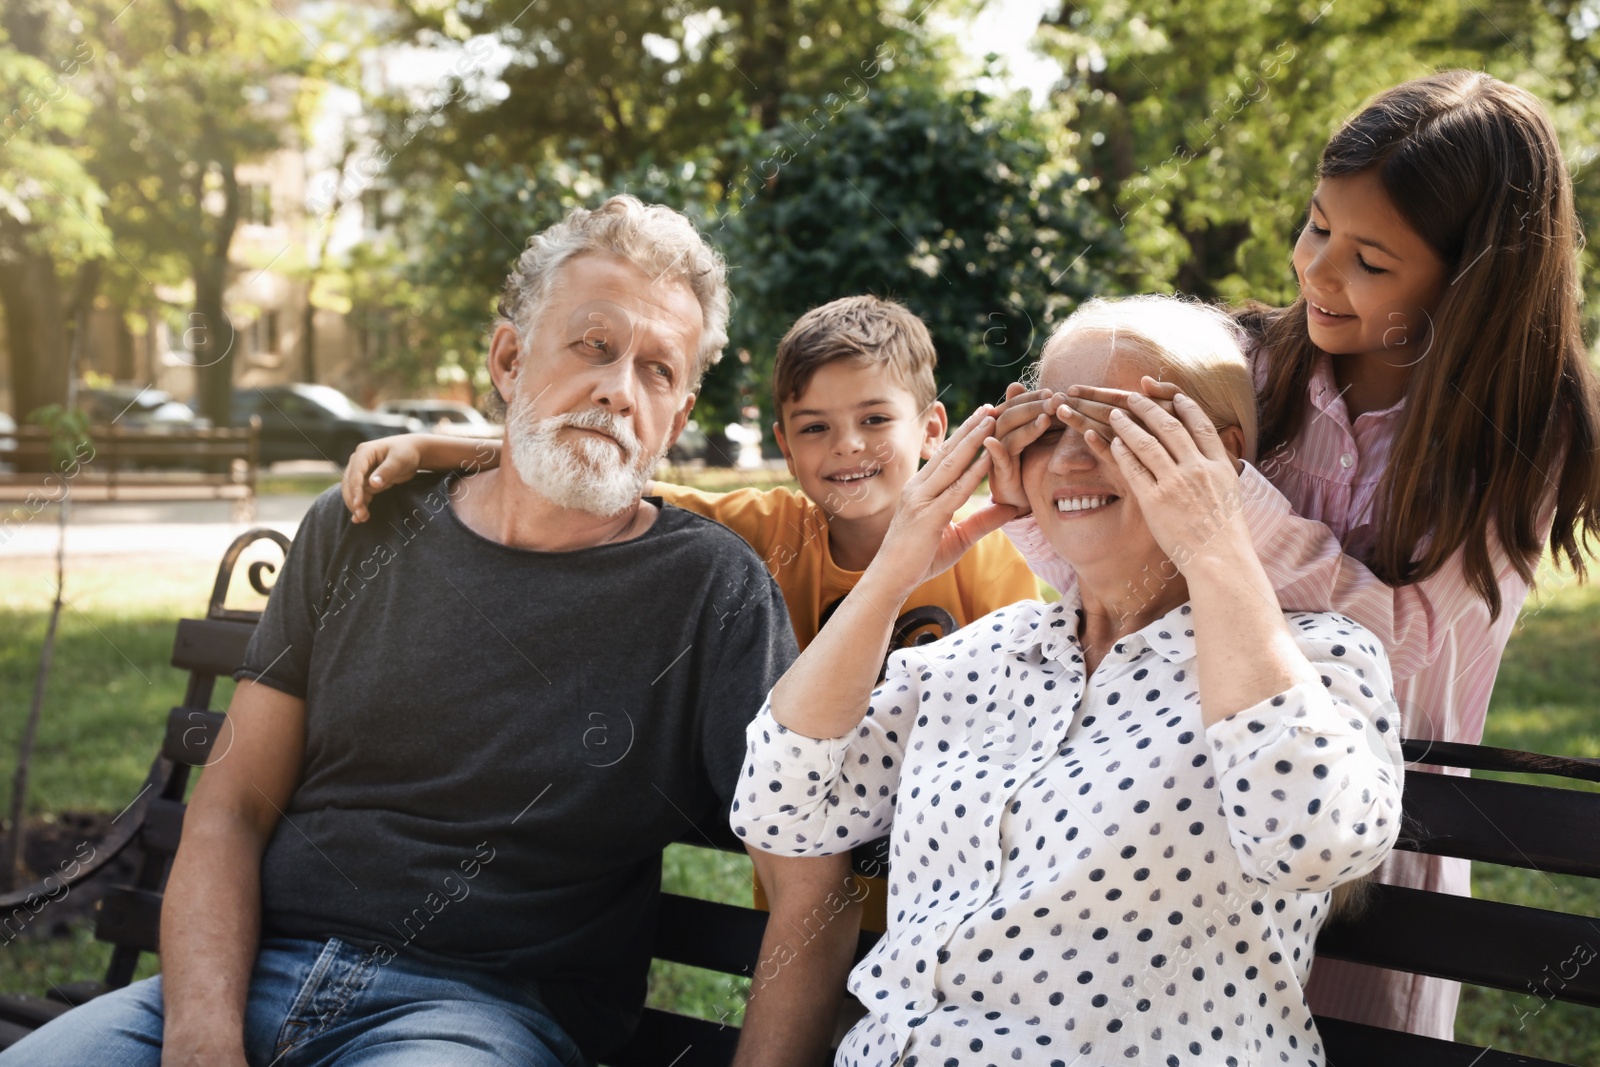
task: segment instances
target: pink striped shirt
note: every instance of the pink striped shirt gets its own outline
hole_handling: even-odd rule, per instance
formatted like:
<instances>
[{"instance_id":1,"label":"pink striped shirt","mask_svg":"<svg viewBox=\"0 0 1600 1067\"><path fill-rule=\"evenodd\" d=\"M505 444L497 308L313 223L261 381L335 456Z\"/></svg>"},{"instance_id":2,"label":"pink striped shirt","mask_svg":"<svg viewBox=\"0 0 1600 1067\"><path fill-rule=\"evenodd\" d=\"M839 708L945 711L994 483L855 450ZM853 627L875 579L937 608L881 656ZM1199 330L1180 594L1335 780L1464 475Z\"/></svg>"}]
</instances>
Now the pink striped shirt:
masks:
<instances>
[{"instance_id":1,"label":"pink striped shirt","mask_svg":"<svg viewBox=\"0 0 1600 1067\"><path fill-rule=\"evenodd\" d=\"M1502 653L1529 589L1494 537L1489 547L1504 605L1497 621L1467 580L1460 549L1433 576L1408 586L1390 587L1378 579L1357 559L1374 544L1373 514L1405 402L1351 419L1333 376L1330 357L1322 355L1309 387L1310 416L1292 442L1241 473L1242 513L1258 553L1285 610L1339 612L1362 624L1382 639L1391 660L1404 737L1478 743ZM1452 1037L1458 985L1325 959L1315 967L1307 995L1319 1014L1445 1038ZM1379 878L1387 883L1469 895L1470 871L1467 862L1395 850L1380 869ZM1031 515L1005 526L1035 573L1060 591L1076 582L1070 566L1055 553ZM1257 362L1256 387L1264 385L1265 359Z\"/></svg>"}]
</instances>

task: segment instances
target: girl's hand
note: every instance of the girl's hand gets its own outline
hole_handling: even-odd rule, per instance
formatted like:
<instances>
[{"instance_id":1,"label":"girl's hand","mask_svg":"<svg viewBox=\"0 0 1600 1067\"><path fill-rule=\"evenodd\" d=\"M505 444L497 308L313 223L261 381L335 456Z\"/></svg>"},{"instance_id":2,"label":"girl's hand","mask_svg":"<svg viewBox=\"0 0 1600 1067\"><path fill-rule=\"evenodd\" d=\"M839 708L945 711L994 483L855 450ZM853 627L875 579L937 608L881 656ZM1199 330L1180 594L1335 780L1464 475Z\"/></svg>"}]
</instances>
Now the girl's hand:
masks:
<instances>
[{"instance_id":1,"label":"girl's hand","mask_svg":"<svg viewBox=\"0 0 1600 1067\"><path fill-rule=\"evenodd\" d=\"M1129 399L1137 394L1123 390L1100 387L1073 385L1068 390L1065 410L1061 414L1061 419L1079 433L1086 435L1091 428L1106 441L1114 440L1116 434L1110 420L1110 413L1115 409L1129 410ZM1178 385L1161 382L1147 375L1142 378L1141 387L1144 395L1153 399L1169 414L1174 411L1172 401L1178 392Z\"/></svg>"},{"instance_id":2,"label":"girl's hand","mask_svg":"<svg viewBox=\"0 0 1600 1067\"><path fill-rule=\"evenodd\" d=\"M904 487L896 513L878 553L869 569L878 571L881 578L892 578L906 593L952 566L974 543L1015 516L1015 507L994 503L958 522L953 519L990 470L990 460L983 443L995 427L990 405L983 405L968 418Z\"/></svg>"},{"instance_id":3,"label":"girl's hand","mask_svg":"<svg viewBox=\"0 0 1600 1067\"><path fill-rule=\"evenodd\" d=\"M992 436L985 440L984 447L991 460L989 479L991 497L995 503L1009 505L1016 509L1016 518L1032 512L1022 487L1019 458L1022 451L1041 437L1054 423L1065 397L1047 390L1026 391L1019 383L1007 386L1006 399L995 411L996 425Z\"/></svg>"},{"instance_id":4,"label":"girl's hand","mask_svg":"<svg viewBox=\"0 0 1600 1067\"><path fill-rule=\"evenodd\" d=\"M357 447L348 462L341 481L341 495L354 523L362 523L370 517L368 506L374 495L390 487L411 480L423 465L420 447L413 435L399 435L368 441Z\"/></svg>"},{"instance_id":5,"label":"girl's hand","mask_svg":"<svg viewBox=\"0 0 1600 1067\"><path fill-rule=\"evenodd\" d=\"M1232 565L1246 553L1254 559L1254 550L1241 516L1241 494L1234 462L1212 422L1194 401L1178 392L1173 399L1174 413L1168 413L1155 401L1138 393L1128 397L1127 410L1114 406L1108 416L1117 437L1109 443L1093 429L1084 437L1099 457L1116 462L1159 545L1176 566L1187 575L1196 567L1212 561Z\"/></svg>"}]
</instances>

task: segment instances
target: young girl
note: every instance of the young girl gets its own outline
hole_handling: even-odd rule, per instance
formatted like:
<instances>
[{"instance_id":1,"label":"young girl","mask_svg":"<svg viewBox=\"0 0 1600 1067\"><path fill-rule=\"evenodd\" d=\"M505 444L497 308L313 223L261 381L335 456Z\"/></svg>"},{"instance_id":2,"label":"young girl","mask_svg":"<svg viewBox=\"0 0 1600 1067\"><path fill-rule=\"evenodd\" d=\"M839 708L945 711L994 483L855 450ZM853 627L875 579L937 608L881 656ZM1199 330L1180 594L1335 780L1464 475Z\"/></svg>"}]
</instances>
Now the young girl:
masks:
<instances>
[{"instance_id":1,"label":"young girl","mask_svg":"<svg viewBox=\"0 0 1600 1067\"><path fill-rule=\"evenodd\" d=\"M1405 736L1477 743L1499 661L1545 545L1583 578L1587 537L1600 526L1600 392L1580 334L1577 229L1569 178L1551 121L1533 95L1479 72L1448 71L1393 87L1342 127L1324 150L1308 217L1292 257L1301 297L1286 309L1254 304L1236 313L1253 359L1260 411L1261 470L1216 468L1211 477L1236 481L1239 506L1284 608L1345 613L1379 635L1391 657ZM1444 1038L1452 1037L1458 984L1322 959L1307 992L1317 1013ZM1114 407L1149 425L1168 418L1156 405L1125 393L1074 387L1067 396L1022 396L996 429L997 499L1012 503L1001 466L1059 417L1106 449ZM1378 872L1390 884L1469 894L1467 862L1395 851ZM1040 575L1060 589L1073 580L1029 518L1007 527ZM1169 400L1174 390L1146 377L1145 393ZM1213 536L1202 516L1194 536Z\"/></svg>"}]
</instances>

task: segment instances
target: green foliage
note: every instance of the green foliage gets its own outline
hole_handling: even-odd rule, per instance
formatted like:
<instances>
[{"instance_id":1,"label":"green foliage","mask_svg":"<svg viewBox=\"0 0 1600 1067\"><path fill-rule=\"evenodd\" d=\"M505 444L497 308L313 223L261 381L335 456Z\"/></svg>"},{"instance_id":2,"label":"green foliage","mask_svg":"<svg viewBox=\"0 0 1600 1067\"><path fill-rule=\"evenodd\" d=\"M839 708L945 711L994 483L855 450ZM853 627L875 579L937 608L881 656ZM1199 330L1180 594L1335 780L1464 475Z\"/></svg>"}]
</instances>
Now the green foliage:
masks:
<instances>
[{"instance_id":1,"label":"green foliage","mask_svg":"<svg viewBox=\"0 0 1600 1067\"><path fill-rule=\"evenodd\" d=\"M92 448L88 432L89 420L86 412L70 410L61 405L48 405L29 413L28 422L46 429L50 434L50 449L52 464L57 470L65 471L75 466L80 457L90 452Z\"/></svg>"},{"instance_id":2,"label":"green foliage","mask_svg":"<svg viewBox=\"0 0 1600 1067\"><path fill-rule=\"evenodd\" d=\"M958 413L999 395L1038 354L1051 326L1085 297L1115 290L1105 267L1120 255L1115 227L1077 194L1078 175L1055 161L1053 146L1060 132L1021 99L994 101L979 94L889 89L858 100L827 98L794 110L805 117L733 146L737 177L711 230L734 263L732 347L751 352L753 379L767 381L776 344L793 320L810 308L840 296L867 293L903 301L928 324L941 360L936 375L946 404ZM763 387L756 399L771 403Z\"/></svg>"},{"instance_id":3,"label":"green foliage","mask_svg":"<svg viewBox=\"0 0 1600 1067\"><path fill-rule=\"evenodd\" d=\"M313 84L294 77L304 71L306 42L294 25L266 0L235 0L226 4L181 0L143 10L119 23L99 61L103 87L116 97L103 100L87 133L93 149L92 171L112 202L107 211L119 252L110 284L119 291L146 303L154 299L151 285L182 283L217 255L226 256L234 225L229 213L236 210L235 169L297 139L306 121ZM122 5L114 2L94 11L103 33Z\"/></svg>"},{"instance_id":4,"label":"green foliage","mask_svg":"<svg viewBox=\"0 0 1600 1067\"><path fill-rule=\"evenodd\" d=\"M618 190L677 207L696 219L729 261L734 304L729 356L708 376L696 413L705 422L731 418L749 402L771 409L767 385L776 342L800 313L841 295L868 292L901 300L928 323L941 359L938 375L947 405L960 410L999 395L1037 355L1050 326L1088 295L1116 290L1107 268L1121 254L1117 229L1077 194L1078 175L1055 161L1061 130L1020 100L903 89L863 91L853 100L838 93L814 102L788 101L795 121L729 138L716 147L717 162L703 156L670 169L645 164L606 180L599 159L511 168L467 167L467 177L432 203L409 246L419 251L397 286L394 260L374 260L362 271L353 293L359 321L403 323L405 339L376 370L395 379L425 380L447 368L477 377L496 295L526 238L580 205L592 206Z\"/></svg>"},{"instance_id":5,"label":"green foliage","mask_svg":"<svg viewBox=\"0 0 1600 1067\"><path fill-rule=\"evenodd\" d=\"M85 169L81 135L90 107L86 68L95 59L95 47L82 39L73 41L64 28L49 21L0 18L0 84L6 87L7 112L0 113L0 257L9 245L50 252L66 265L109 252L100 217L103 196ZM9 27L15 25L24 39L14 39Z\"/></svg>"},{"instance_id":6,"label":"green foliage","mask_svg":"<svg viewBox=\"0 0 1600 1067\"><path fill-rule=\"evenodd\" d=\"M369 368L379 379L403 386L465 377L486 388L483 361L498 294L528 237L560 220L576 206L594 206L615 190L640 188L626 177L611 186L596 175L592 158L587 164L543 162L524 167L466 167L463 178L440 188L419 205L420 220L407 229L403 246L357 248L350 266L352 312L356 326L387 340L372 356ZM643 195L682 205L659 174Z\"/></svg>"},{"instance_id":7,"label":"green foliage","mask_svg":"<svg viewBox=\"0 0 1600 1067\"><path fill-rule=\"evenodd\" d=\"M1295 290L1288 252L1305 214L1321 149L1336 128L1374 94L1399 82L1450 66L1481 69L1535 92L1553 112L1575 173L1579 215L1590 233L1600 221L1600 189L1582 177L1595 158L1593 131L1600 116L1600 37L1595 36L1593 5L1482 0L1476 3L1351 0L1270 3L1254 0L1098 0L1066 6L1040 34L1041 48L1061 62L1067 74L1053 95L1074 135L1071 150L1090 179L1089 195L1104 209L1119 215L1133 252L1126 275L1139 288L1175 289L1203 296L1287 302ZM1592 252L1586 258L1589 287L1600 281Z\"/></svg>"},{"instance_id":8,"label":"green foliage","mask_svg":"<svg viewBox=\"0 0 1600 1067\"><path fill-rule=\"evenodd\" d=\"M608 183L648 161L680 161L738 129L774 127L784 116L784 98L848 91L847 81L883 47L903 59L886 67L889 78L939 79L954 48L902 14L909 4L884 5L870 0L673 0L667 4L640 0L492 0L472 5L413 3L396 36L425 44L491 35L511 54L499 78L509 92L492 99L480 92L482 64L472 61L424 99L395 98L388 110L389 125L425 126L427 134L411 143L396 172L452 181L470 164L484 167L534 165L549 158L591 158Z\"/></svg>"}]
</instances>

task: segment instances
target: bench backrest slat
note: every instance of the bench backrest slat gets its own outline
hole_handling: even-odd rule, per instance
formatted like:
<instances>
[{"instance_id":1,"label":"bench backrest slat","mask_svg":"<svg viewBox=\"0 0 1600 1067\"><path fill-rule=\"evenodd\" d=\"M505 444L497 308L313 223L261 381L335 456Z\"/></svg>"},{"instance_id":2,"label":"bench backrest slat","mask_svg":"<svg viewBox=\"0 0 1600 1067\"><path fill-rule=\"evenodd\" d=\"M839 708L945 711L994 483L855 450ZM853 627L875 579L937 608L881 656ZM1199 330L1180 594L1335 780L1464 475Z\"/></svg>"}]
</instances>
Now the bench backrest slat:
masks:
<instances>
[{"instance_id":1,"label":"bench backrest slat","mask_svg":"<svg viewBox=\"0 0 1600 1067\"><path fill-rule=\"evenodd\" d=\"M1410 850L1550 872L1600 878L1600 794L1577 790L1422 772L1406 775L1403 802L1406 832L1400 847Z\"/></svg>"},{"instance_id":2,"label":"bench backrest slat","mask_svg":"<svg viewBox=\"0 0 1600 1067\"><path fill-rule=\"evenodd\" d=\"M141 846L146 852L170 856L175 854L180 840L186 805L180 801L157 797L151 800L147 808L141 830Z\"/></svg>"},{"instance_id":3,"label":"bench backrest slat","mask_svg":"<svg viewBox=\"0 0 1600 1067\"><path fill-rule=\"evenodd\" d=\"M244 661L244 653L254 629L253 623L211 619L179 619L171 662L175 668L216 677L229 677Z\"/></svg>"},{"instance_id":4,"label":"bench backrest slat","mask_svg":"<svg viewBox=\"0 0 1600 1067\"><path fill-rule=\"evenodd\" d=\"M625 1049L604 1059L605 1067L727 1067L733 1060L740 1030L734 1026L653 1009L646 1009L633 1039Z\"/></svg>"},{"instance_id":5,"label":"bench backrest slat","mask_svg":"<svg viewBox=\"0 0 1600 1067\"><path fill-rule=\"evenodd\" d=\"M1564 1067L1554 1061L1533 1058L1493 1049L1484 1049L1337 1019L1318 1017L1317 1024L1324 1047L1327 1067L1361 1067L1368 1064L1403 1064L1407 1067Z\"/></svg>"},{"instance_id":6,"label":"bench backrest slat","mask_svg":"<svg viewBox=\"0 0 1600 1067\"><path fill-rule=\"evenodd\" d=\"M175 763L191 767L202 767L211 753L225 718L225 713L205 711L190 707L177 707L170 710L161 756Z\"/></svg>"},{"instance_id":7,"label":"bench backrest slat","mask_svg":"<svg viewBox=\"0 0 1600 1067\"><path fill-rule=\"evenodd\" d=\"M1600 966L1586 965L1600 948L1600 919L1375 883L1371 901L1356 923L1332 922L1321 931L1316 946L1317 955L1456 980L1553 999L1600 1007Z\"/></svg>"},{"instance_id":8,"label":"bench backrest slat","mask_svg":"<svg viewBox=\"0 0 1600 1067\"><path fill-rule=\"evenodd\" d=\"M665 893L661 900L657 937L653 955L657 958L728 974L750 975L759 954L768 916L752 909Z\"/></svg>"},{"instance_id":9,"label":"bench backrest slat","mask_svg":"<svg viewBox=\"0 0 1600 1067\"><path fill-rule=\"evenodd\" d=\"M101 900L95 930L96 938L136 952L158 952L159 946L160 918L162 895L159 891L120 886L111 888Z\"/></svg>"}]
</instances>

